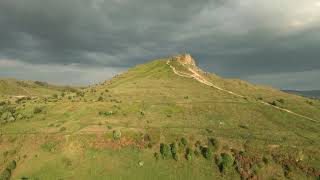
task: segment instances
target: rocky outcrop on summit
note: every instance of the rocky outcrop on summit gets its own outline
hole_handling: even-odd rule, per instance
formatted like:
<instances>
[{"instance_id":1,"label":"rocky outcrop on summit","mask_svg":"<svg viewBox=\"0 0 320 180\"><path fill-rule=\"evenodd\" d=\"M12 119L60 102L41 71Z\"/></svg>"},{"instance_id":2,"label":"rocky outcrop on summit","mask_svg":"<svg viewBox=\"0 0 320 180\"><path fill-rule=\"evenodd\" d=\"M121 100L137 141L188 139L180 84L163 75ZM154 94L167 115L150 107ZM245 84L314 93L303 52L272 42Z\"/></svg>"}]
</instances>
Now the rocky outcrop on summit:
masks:
<instances>
[{"instance_id":1,"label":"rocky outcrop on summit","mask_svg":"<svg viewBox=\"0 0 320 180\"><path fill-rule=\"evenodd\" d=\"M184 55L175 56L174 55L173 60L176 60L180 62L181 64L186 65L196 66L195 60L192 58L190 54L182 54Z\"/></svg>"}]
</instances>

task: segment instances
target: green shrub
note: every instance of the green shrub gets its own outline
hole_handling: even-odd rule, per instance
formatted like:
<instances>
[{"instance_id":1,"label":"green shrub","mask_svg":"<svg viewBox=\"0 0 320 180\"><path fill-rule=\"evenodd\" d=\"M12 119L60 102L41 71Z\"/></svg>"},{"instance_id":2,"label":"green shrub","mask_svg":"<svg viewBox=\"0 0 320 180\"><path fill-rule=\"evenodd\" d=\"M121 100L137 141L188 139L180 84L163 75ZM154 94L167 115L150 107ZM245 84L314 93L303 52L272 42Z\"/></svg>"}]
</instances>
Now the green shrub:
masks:
<instances>
[{"instance_id":1,"label":"green shrub","mask_svg":"<svg viewBox=\"0 0 320 180\"><path fill-rule=\"evenodd\" d=\"M114 130L113 132L113 136L114 140L118 140L121 139L121 131L119 130Z\"/></svg>"},{"instance_id":2,"label":"green shrub","mask_svg":"<svg viewBox=\"0 0 320 180\"><path fill-rule=\"evenodd\" d=\"M269 163L269 159L270 158L264 157L262 159L264 163L264 164L268 165L270 162Z\"/></svg>"},{"instance_id":3,"label":"green shrub","mask_svg":"<svg viewBox=\"0 0 320 180\"><path fill-rule=\"evenodd\" d=\"M42 150L49 152L55 152L59 143L60 142L48 142L46 143L41 145Z\"/></svg>"},{"instance_id":4,"label":"green shrub","mask_svg":"<svg viewBox=\"0 0 320 180\"><path fill-rule=\"evenodd\" d=\"M45 82L37 81L34 82L34 83L40 86L48 86L49 84Z\"/></svg>"},{"instance_id":5,"label":"green shrub","mask_svg":"<svg viewBox=\"0 0 320 180\"><path fill-rule=\"evenodd\" d=\"M149 142L147 145L147 146L150 150L153 146L153 143Z\"/></svg>"},{"instance_id":6,"label":"green shrub","mask_svg":"<svg viewBox=\"0 0 320 180\"><path fill-rule=\"evenodd\" d=\"M68 158L62 158L62 162L66 168L73 166L72 165L72 160Z\"/></svg>"},{"instance_id":7,"label":"green shrub","mask_svg":"<svg viewBox=\"0 0 320 180\"><path fill-rule=\"evenodd\" d=\"M249 129L249 126L245 124L240 124L239 127L245 129Z\"/></svg>"},{"instance_id":8,"label":"green shrub","mask_svg":"<svg viewBox=\"0 0 320 180\"><path fill-rule=\"evenodd\" d=\"M230 149L229 145L225 145L221 148L224 150L227 151L231 150Z\"/></svg>"},{"instance_id":9,"label":"green shrub","mask_svg":"<svg viewBox=\"0 0 320 180\"><path fill-rule=\"evenodd\" d=\"M42 112L42 108L38 107L35 107L33 111L34 114L38 114Z\"/></svg>"},{"instance_id":10,"label":"green shrub","mask_svg":"<svg viewBox=\"0 0 320 180\"><path fill-rule=\"evenodd\" d=\"M103 97L101 96L99 96L98 101L103 101Z\"/></svg>"},{"instance_id":11,"label":"green shrub","mask_svg":"<svg viewBox=\"0 0 320 180\"><path fill-rule=\"evenodd\" d=\"M77 91L76 94L76 96L80 97L84 97L84 92L80 91Z\"/></svg>"},{"instance_id":12,"label":"green shrub","mask_svg":"<svg viewBox=\"0 0 320 180\"><path fill-rule=\"evenodd\" d=\"M151 141L151 136L149 134L145 134L144 137L144 141L149 142Z\"/></svg>"},{"instance_id":13,"label":"green shrub","mask_svg":"<svg viewBox=\"0 0 320 180\"><path fill-rule=\"evenodd\" d=\"M274 102L268 103L273 106L277 106L277 105L276 101L272 101Z\"/></svg>"},{"instance_id":14,"label":"green shrub","mask_svg":"<svg viewBox=\"0 0 320 180\"><path fill-rule=\"evenodd\" d=\"M173 154L172 156L174 160L178 161L179 159L179 155L177 154Z\"/></svg>"},{"instance_id":15,"label":"green shrub","mask_svg":"<svg viewBox=\"0 0 320 180\"><path fill-rule=\"evenodd\" d=\"M11 173L16 167L16 161L14 160L10 162L5 169L1 172L0 176L0 180L9 180L11 177Z\"/></svg>"},{"instance_id":16,"label":"green shrub","mask_svg":"<svg viewBox=\"0 0 320 180\"><path fill-rule=\"evenodd\" d=\"M13 117L12 113L9 111L4 112L1 116L1 119L4 120L8 120L12 117Z\"/></svg>"},{"instance_id":17,"label":"green shrub","mask_svg":"<svg viewBox=\"0 0 320 180\"><path fill-rule=\"evenodd\" d=\"M12 170L6 169L0 174L0 180L9 180L11 176L11 171Z\"/></svg>"},{"instance_id":18,"label":"green shrub","mask_svg":"<svg viewBox=\"0 0 320 180\"><path fill-rule=\"evenodd\" d=\"M283 166L283 170L284 170L285 177L289 178L290 177L292 172L294 171L294 167L291 165L287 164Z\"/></svg>"},{"instance_id":19,"label":"green shrub","mask_svg":"<svg viewBox=\"0 0 320 180\"><path fill-rule=\"evenodd\" d=\"M24 118L25 117L21 114L18 114L17 117L18 120L20 120Z\"/></svg>"},{"instance_id":20,"label":"green shrub","mask_svg":"<svg viewBox=\"0 0 320 180\"><path fill-rule=\"evenodd\" d=\"M186 152L185 156L187 160L191 160L193 155L193 152L191 148L186 148Z\"/></svg>"},{"instance_id":21,"label":"green shrub","mask_svg":"<svg viewBox=\"0 0 320 180\"><path fill-rule=\"evenodd\" d=\"M261 171L261 169L263 166L259 164L254 164L251 169L252 169L252 173L255 175L258 175Z\"/></svg>"},{"instance_id":22,"label":"green shrub","mask_svg":"<svg viewBox=\"0 0 320 180\"><path fill-rule=\"evenodd\" d=\"M52 96L55 100L56 98L57 100L58 96L57 94L53 94Z\"/></svg>"},{"instance_id":23,"label":"green shrub","mask_svg":"<svg viewBox=\"0 0 320 180\"><path fill-rule=\"evenodd\" d=\"M186 138L182 137L181 139L181 143L185 148L188 144L188 142Z\"/></svg>"},{"instance_id":24,"label":"green shrub","mask_svg":"<svg viewBox=\"0 0 320 180\"><path fill-rule=\"evenodd\" d=\"M170 153L170 149L169 145L162 143L160 145L160 152L162 156L163 159L165 159L169 157Z\"/></svg>"},{"instance_id":25,"label":"green shrub","mask_svg":"<svg viewBox=\"0 0 320 180\"><path fill-rule=\"evenodd\" d=\"M208 128L206 128L207 133L211 134L212 132L213 134L213 130Z\"/></svg>"},{"instance_id":26,"label":"green shrub","mask_svg":"<svg viewBox=\"0 0 320 180\"><path fill-rule=\"evenodd\" d=\"M15 169L16 167L16 161L14 160L12 161L8 164L7 169L11 170L11 171Z\"/></svg>"},{"instance_id":27,"label":"green shrub","mask_svg":"<svg viewBox=\"0 0 320 180\"><path fill-rule=\"evenodd\" d=\"M215 138L209 138L208 145L208 147L214 151L218 150L220 147L220 142Z\"/></svg>"},{"instance_id":28,"label":"green shrub","mask_svg":"<svg viewBox=\"0 0 320 180\"><path fill-rule=\"evenodd\" d=\"M109 116L115 114L115 112L111 111L106 112L102 111L100 111L99 114L101 116Z\"/></svg>"},{"instance_id":29,"label":"green shrub","mask_svg":"<svg viewBox=\"0 0 320 180\"><path fill-rule=\"evenodd\" d=\"M200 154L199 150L195 149L197 150L194 150L194 155L197 157L199 157L201 153Z\"/></svg>"},{"instance_id":30,"label":"green shrub","mask_svg":"<svg viewBox=\"0 0 320 180\"><path fill-rule=\"evenodd\" d=\"M67 128L65 127L61 127L60 130L60 132L66 131Z\"/></svg>"},{"instance_id":31,"label":"green shrub","mask_svg":"<svg viewBox=\"0 0 320 180\"><path fill-rule=\"evenodd\" d=\"M8 151L4 151L3 154L4 157L8 156L9 152Z\"/></svg>"},{"instance_id":32,"label":"green shrub","mask_svg":"<svg viewBox=\"0 0 320 180\"><path fill-rule=\"evenodd\" d=\"M220 172L224 173L228 173L231 169L234 163L234 160L232 156L226 153L222 153L221 155L221 159L219 161L221 162L217 162L220 164L218 164L220 171Z\"/></svg>"},{"instance_id":33,"label":"green shrub","mask_svg":"<svg viewBox=\"0 0 320 180\"><path fill-rule=\"evenodd\" d=\"M158 160L160 156L159 153L155 152L154 155L155 159Z\"/></svg>"},{"instance_id":34,"label":"green shrub","mask_svg":"<svg viewBox=\"0 0 320 180\"><path fill-rule=\"evenodd\" d=\"M196 140L195 147L199 148L201 146L201 142L198 140L197 142Z\"/></svg>"}]
</instances>

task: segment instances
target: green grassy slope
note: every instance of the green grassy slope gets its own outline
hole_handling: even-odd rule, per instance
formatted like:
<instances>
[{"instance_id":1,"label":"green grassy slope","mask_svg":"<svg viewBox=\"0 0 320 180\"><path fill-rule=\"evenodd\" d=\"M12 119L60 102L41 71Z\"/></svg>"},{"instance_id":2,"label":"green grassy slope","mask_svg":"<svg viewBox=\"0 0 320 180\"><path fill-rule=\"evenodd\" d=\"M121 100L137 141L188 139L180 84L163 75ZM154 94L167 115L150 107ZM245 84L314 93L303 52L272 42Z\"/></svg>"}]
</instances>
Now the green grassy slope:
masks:
<instances>
[{"instance_id":1,"label":"green grassy slope","mask_svg":"<svg viewBox=\"0 0 320 180\"><path fill-rule=\"evenodd\" d=\"M276 106L286 108L301 114L318 120L320 116L320 102L288 94L273 89L253 85L237 80L226 80L212 74L201 74L209 81L225 89L246 96L244 98L233 95L201 83L197 80L176 75L167 63L167 59L160 59L143 65L139 65L112 79L74 93L70 92L54 97L39 97L21 102L2 103L0 110L1 115L11 113L11 118L2 121L0 132L0 170L4 170L10 161L17 160L17 168L11 171L13 180L25 177L36 179L119 179L240 179L240 175L245 178L278 179L292 178L297 179L314 179L319 175L320 163L319 146L319 122L309 120L260 103L261 100L268 102L276 101ZM183 136L188 142L186 146L179 144L177 162L171 158L155 160L154 153L159 153L160 143L178 143ZM229 154L236 160L222 174L218 167L221 152ZM195 152L202 151L199 146L211 148L208 138L215 138L218 143L212 147L213 156L206 159ZM120 140L113 140L113 130L120 130L122 135ZM186 159L187 146L194 151L191 161ZM173 66L179 70L188 73L186 68L173 61ZM138 163L143 162L143 167Z\"/></svg>"}]
</instances>

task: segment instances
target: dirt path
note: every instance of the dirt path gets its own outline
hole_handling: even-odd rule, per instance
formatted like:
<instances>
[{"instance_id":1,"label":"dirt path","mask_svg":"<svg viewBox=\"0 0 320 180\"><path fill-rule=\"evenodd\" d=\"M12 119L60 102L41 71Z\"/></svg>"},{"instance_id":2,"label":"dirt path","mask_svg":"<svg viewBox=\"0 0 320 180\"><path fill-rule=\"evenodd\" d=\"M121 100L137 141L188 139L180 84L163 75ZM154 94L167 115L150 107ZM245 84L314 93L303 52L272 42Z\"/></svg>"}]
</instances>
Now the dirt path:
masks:
<instances>
[{"instance_id":1,"label":"dirt path","mask_svg":"<svg viewBox=\"0 0 320 180\"><path fill-rule=\"evenodd\" d=\"M183 77L192 78L200 82L201 83L219 90L227 93L241 98L245 98L245 96L238 94L228 90L226 90L222 88L215 85L206 79L196 71L191 68L188 68L188 70L192 73L190 74L186 73L177 71L175 67L170 64L170 60L168 60L167 63L168 67L169 65L170 67L176 75ZM309 117L299 114L287 109L274 106L266 102L259 100L258 102L262 104L279 110L289 113L293 115L307 119L314 122L319 122L319 121ZM180 65L184 66L183 64Z\"/></svg>"},{"instance_id":2,"label":"dirt path","mask_svg":"<svg viewBox=\"0 0 320 180\"><path fill-rule=\"evenodd\" d=\"M21 87L23 91L24 91L31 96L32 95L26 88L22 87Z\"/></svg>"}]
</instances>

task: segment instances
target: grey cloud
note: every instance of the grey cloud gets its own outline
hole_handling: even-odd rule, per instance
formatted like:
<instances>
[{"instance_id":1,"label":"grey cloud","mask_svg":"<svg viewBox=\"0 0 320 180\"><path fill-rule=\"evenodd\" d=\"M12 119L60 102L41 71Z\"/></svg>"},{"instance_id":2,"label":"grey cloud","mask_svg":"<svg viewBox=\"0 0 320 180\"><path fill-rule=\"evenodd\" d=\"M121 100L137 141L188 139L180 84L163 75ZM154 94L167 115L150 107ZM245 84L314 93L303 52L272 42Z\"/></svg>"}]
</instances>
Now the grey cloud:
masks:
<instances>
[{"instance_id":1,"label":"grey cloud","mask_svg":"<svg viewBox=\"0 0 320 180\"><path fill-rule=\"evenodd\" d=\"M243 78L281 72L288 73L320 70L320 64L318 58L320 54L318 50L320 37L320 8L317 0L308 0L304 1L296 0L265 1L245 0L241 1L229 0L201 0L197 1L185 0L165 0L161 1L145 0L57 0L53 1L45 0L0 0L0 59L18 60L27 64L55 66L63 67L75 64L83 69L79 73L85 74L85 68L95 68L98 72L100 67L111 68L127 68L133 65L146 62L151 59L178 53L189 52L195 56L201 66L208 70L227 77ZM91 77L99 80L105 76L100 73L101 78ZM9 75L2 70L2 75ZM56 77L47 76L51 80ZM14 76L15 69L10 75ZM57 76L55 82L59 81Z\"/></svg>"}]
</instances>

